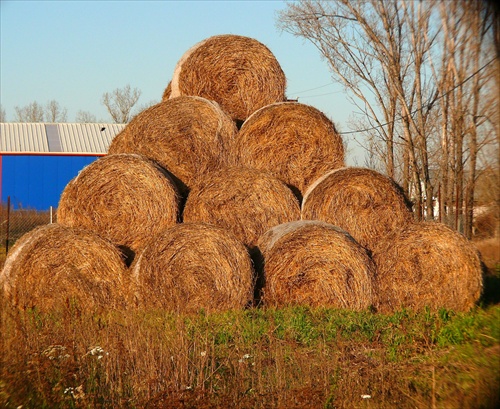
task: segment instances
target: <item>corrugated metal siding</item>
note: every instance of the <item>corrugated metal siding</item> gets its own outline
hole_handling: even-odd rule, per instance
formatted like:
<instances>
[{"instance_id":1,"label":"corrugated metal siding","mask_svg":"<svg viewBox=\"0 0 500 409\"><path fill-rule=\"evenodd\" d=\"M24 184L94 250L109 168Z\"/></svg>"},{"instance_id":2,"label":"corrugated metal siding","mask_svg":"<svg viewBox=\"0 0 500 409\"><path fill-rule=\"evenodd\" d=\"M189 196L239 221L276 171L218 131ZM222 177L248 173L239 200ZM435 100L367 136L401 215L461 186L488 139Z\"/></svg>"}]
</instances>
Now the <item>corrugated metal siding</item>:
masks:
<instances>
[{"instance_id":1,"label":"corrugated metal siding","mask_svg":"<svg viewBox=\"0 0 500 409\"><path fill-rule=\"evenodd\" d=\"M62 147L64 152L81 152L102 154L107 152L109 146L112 140L126 125L120 124L72 124L60 123L58 126Z\"/></svg>"},{"instance_id":2,"label":"corrugated metal siding","mask_svg":"<svg viewBox=\"0 0 500 409\"><path fill-rule=\"evenodd\" d=\"M107 153L109 145L114 137L125 128L125 124L68 123L48 124L41 123L1 123L0 153L29 153L88 154L95 154L99 155ZM55 150L50 150L46 129L46 125L52 128L56 126L57 134L50 136L53 138L57 136L60 142L60 147ZM58 144L53 144L50 146L55 146Z\"/></svg>"},{"instance_id":3,"label":"corrugated metal siding","mask_svg":"<svg viewBox=\"0 0 500 409\"><path fill-rule=\"evenodd\" d=\"M41 123L0 123L0 152L36 152L45 153L50 152L49 149L45 128L45 124Z\"/></svg>"}]
</instances>

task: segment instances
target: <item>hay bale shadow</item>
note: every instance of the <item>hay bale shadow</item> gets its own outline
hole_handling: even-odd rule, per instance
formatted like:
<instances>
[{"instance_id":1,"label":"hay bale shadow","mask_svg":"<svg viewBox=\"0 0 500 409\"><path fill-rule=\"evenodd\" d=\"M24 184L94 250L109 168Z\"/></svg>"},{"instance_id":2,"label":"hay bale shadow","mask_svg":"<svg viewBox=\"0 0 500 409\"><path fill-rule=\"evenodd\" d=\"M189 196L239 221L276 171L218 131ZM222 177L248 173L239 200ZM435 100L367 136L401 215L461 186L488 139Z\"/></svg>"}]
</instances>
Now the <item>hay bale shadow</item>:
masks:
<instances>
[{"instance_id":1,"label":"hay bale shadow","mask_svg":"<svg viewBox=\"0 0 500 409\"><path fill-rule=\"evenodd\" d=\"M479 304L485 307L500 304L500 265L498 265L494 268L488 268L484 262L482 262L483 276L483 292L479 301Z\"/></svg>"}]
</instances>

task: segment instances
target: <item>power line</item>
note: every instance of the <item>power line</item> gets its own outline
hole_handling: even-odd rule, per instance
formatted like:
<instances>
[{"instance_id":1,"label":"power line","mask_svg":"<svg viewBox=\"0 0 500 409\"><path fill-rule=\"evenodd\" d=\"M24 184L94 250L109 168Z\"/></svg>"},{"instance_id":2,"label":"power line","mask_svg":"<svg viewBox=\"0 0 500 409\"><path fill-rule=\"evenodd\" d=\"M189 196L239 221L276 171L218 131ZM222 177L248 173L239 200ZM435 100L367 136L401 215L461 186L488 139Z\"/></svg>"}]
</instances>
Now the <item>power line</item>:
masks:
<instances>
[{"instance_id":1,"label":"power line","mask_svg":"<svg viewBox=\"0 0 500 409\"><path fill-rule=\"evenodd\" d=\"M292 93L288 93L291 95L295 95L311 91L323 88L328 86L334 84L334 82L330 82L330 83L313 88L297 92Z\"/></svg>"},{"instance_id":2,"label":"power line","mask_svg":"<svg viewBox=\"0 0 500 409\"><path fill-rule=\"evenodd\" d=\"M312 98L324 96L330 95L337 94L343 91L335 91L333 92L320 94L304 96L298 97L299 99Z\"/></svg>"},{"instance_id":3,"label":"power line","mask_svg":"<svg viewBox=\"0 0 500 409\"><path fill-rule=\"evenodd\" d=\"M409 114L404 116L400 116L400 118L373 127L355 131L343 132L338 133L341 135L360 133L380 128L396 122L402 119L413 115L419 111L430 106L430 100L420 108L416 109ZM457 88L465 83L471 79L493 62L497 59L494 58L488 62L461 82L443 94L436 97L433 103L438 100L446 96L452 92Z\"/></svg>"}]
</instances>

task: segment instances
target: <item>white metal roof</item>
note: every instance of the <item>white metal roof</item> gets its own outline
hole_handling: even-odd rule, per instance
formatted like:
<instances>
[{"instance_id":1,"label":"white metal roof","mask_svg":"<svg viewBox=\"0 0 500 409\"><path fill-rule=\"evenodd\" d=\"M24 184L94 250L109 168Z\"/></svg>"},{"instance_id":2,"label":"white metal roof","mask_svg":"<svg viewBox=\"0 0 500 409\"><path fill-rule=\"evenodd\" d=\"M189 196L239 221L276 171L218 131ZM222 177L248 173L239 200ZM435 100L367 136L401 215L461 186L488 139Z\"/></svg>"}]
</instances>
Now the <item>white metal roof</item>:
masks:
<instances>
[{"instance_id":1,"label":"white metal roof","mask_svg":"<svg viewBox=\"0 0 500 409\"><path fill-rule=\"evenodd\" d=\"M127 124L69 123L0 123L0 154L54 154L65 155L69 154L84 155L105 155L112 140Z\"/></svg>"}]
</instances>

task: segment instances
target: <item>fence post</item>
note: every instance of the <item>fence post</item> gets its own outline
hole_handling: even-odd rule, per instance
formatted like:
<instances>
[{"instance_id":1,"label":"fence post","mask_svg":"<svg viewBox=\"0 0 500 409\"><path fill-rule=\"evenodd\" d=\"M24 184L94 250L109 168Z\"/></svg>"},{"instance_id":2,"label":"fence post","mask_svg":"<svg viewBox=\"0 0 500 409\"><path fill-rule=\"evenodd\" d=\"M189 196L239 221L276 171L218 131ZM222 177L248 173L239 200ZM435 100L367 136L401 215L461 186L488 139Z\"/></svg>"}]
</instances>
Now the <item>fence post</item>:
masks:
<instances>
[{"instance_id":1,"label":"fence post","mask_svg":"<svg viewBox=\"0 0 500 409\"><path fill-rule=\"evenodd\" d=\"M53 222L53 209L51 205L50 207L50 224L54 223Z\"/></svg>"},{"instance_id":2,"label":"fence post","mask_svg":"<svg viewBox=\"0 0 500 409\"><path fill-rule=\"evenodd\" d=\"M10 220L10 196L8 196L7 199L7 211L6 230L6 240L5 247L6 255L7 255L9 248L9 240Z\"/></svg>"}]
</instances>

